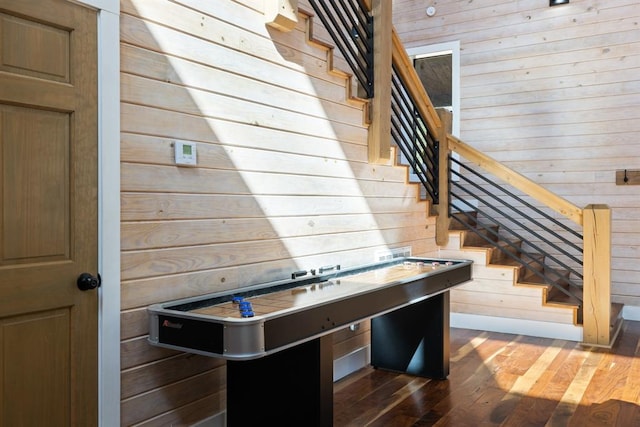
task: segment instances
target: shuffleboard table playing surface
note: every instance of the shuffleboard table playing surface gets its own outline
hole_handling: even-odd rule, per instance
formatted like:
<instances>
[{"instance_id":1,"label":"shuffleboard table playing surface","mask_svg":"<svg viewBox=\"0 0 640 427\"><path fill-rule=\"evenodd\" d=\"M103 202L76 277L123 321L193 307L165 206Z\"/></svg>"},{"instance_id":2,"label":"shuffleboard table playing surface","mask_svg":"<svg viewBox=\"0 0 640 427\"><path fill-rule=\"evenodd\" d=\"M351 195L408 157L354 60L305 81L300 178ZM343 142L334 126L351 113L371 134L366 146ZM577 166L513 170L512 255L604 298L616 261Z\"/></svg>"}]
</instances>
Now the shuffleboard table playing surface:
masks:
<instances>
[{"instance_id":1,"label":"shuffleboard table playing surface","mask_svg":"<svg viewBox=\"0 0 640 427\"><path fill-rule=\"evenodd\" d=\"M327 274L269 283L237 291L212 294L190 299L174 301L149 307L151 332L149 340L153 344L233 360L250 359L266 355L359 321L385 313L445 291L470 279L471 261L423 258L402 258L389 262L380 263L344 270L336 270Z\"/></svg>"}]
</instances>

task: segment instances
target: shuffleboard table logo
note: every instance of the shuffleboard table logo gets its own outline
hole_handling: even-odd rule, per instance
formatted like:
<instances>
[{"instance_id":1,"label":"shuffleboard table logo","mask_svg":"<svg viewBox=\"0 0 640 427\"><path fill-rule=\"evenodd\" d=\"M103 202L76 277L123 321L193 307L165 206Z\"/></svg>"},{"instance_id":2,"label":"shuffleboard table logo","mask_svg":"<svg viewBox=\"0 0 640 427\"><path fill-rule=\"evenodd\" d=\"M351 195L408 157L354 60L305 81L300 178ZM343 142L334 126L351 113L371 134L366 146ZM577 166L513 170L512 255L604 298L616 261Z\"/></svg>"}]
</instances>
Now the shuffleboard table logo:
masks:
<instances>
[{"instance_id":1,"label":"shuffleboard table logo","mask_svg":"<svg viewBox=\"0 0 640 427\"><path fill-rule=\"evenodd\" d=\"M166 327L174 329L180 329L184 326L183 325L182 323L172 322L168 320L165 319L162 324L163 327Z\"/></svg>"}]
</instances>

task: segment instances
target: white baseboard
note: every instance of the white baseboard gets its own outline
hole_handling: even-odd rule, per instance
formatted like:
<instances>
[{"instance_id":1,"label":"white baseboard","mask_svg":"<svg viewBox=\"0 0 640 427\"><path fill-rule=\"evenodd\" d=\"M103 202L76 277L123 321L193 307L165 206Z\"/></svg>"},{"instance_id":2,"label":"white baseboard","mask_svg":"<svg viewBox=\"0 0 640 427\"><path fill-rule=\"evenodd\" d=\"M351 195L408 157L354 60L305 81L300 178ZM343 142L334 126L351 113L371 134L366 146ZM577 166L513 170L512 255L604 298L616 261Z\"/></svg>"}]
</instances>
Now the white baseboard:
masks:
<instances>
[{"instance_id":1,"label":"white baseboard","mask_svg":"<svg viewBox=\"0 0 640 427\"><path fill-rule=\"evenodd\" d=\"M625 320L636 321L640 321L640 307L636 306L631 306L625 305L623 308L622 315Z\"/></svg>"},{"instance_id":2,"label":"white baseboard","mask_svg":"<svg viewBox=\"0 0 640 427\"><path fill-rule=\"evenodd\" d=\"M222 412L210 417L200 421L197 423L192 425L191 427L226 427L226 411L222 411Z\"/></svg>"},{"instance_id":3,"label":"white baseboard","mask_svg":"<svg viewBox=\"0 0 640 427\"><path fill-rule=\"evenodd\" d=\"M450 320L450 326L458 328L524 335L581 342L583 339L583 328L578 326L538 321L486 316L461 313L451 313Z\"/></svg>"},{"instance_id":4,"label":"white baseboard","mask_svg":"<svg viewBox=\"0 0 640 427\"><path fill-rule=\"evenodd\" d=\"M365 346L333 361L333 378L334 382L369 365L370 363L370 346Z\"/></svg>"}]
</instances>

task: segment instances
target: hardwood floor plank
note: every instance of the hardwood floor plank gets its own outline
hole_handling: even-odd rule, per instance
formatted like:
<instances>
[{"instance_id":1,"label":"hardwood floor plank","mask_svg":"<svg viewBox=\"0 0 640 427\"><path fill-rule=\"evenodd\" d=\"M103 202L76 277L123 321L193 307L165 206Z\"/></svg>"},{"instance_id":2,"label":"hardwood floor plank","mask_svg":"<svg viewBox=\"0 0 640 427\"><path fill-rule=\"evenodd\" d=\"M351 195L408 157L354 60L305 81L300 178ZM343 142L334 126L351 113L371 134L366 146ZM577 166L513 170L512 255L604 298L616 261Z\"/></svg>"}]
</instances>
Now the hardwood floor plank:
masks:
<instances>
[{"instance_id":1,"label":"hardwood floor plank","mask_svg":"<svg viewBox=\"0 0 640 427\"><path fill-rule=\"evenodd\" d=\"M522 398L503 425L508 426L537 426L544 425L556 408L558 403L572 379L574 375L566 375L565 372L576 372L583 362L584 358L581 353L574 351L576 344L572 343L565 343L548 367Z\"/></svg>"},{"instance_id":2,"label":"hardwood floor plank","mask_svg":"<svg viewBox=\"0 0 640 427\"><path fill-rule=\"evenodd\" d=\"M400 375L389 372L381 371L374 375L369 376L360 381L358 394L347 400L347 405L341 405L334 402L334 419L336 423L345 422L345 425L364 425L364 420L370 421L376 419L384 408L392 404L395 399L395 394L409 383L414 380L414 377L406 375ZM379 378L383 378L383 381L378 381ZM357 416L352 416L355 412ZM344 413L346 417L341 416Z\"/></svg>"},{"instance_id":3,"label":"hardwood floor plank","mask_svg":"<svg viewBox=\"0 0 640 427\"><path fill-rule=\"evenodd\" d=\"M372 425L386 426L393 425L397 422L397 415L400 414L403 420L414 419L413 423L417 422L432 409L435 404L448 396L450 392L449 387L449 382L440 380L431 380L413 394L404 398L394 409L394 411L389 411L379 417Z\"/></svg>"},{"instance_id":4,"label":"hardwood floor plank","mask_svg":"<svg viewBox=\"0 0 640 427\"><path fill-rule=\"evenodd\" d=\"M518 379L509 392L509 395L517 394L518 395L524 395L533 387L543 373L548 370L551 363L557 356L561 350L560 343L556 340L552 342L550 347L547 347L530 368L521 376Z\"/></svg>"},{"instance_id":5,"label":"hardwood floor plank","mask_svg":"<svg viewBox=\"0 0 640 427\"><path fill-rule=\"evenodd\" d=\"M489 335L487 332L484 332L477 336L478 337L473 337L465 344L456 351L452 352L451 359L452 362L456 362L461 360L474 350L487 339Z\"/></svg>"},{"instance_id":6,"label":"hardwood floor plank","mask_svg":"<svg viewBox=\"0 0 640 427\"><path fill-rule=\"evenodd\" d=\"M504 396L501 401L495 408L491 415L491 421L500 421L501 425L524 425L530 422L537 412L542 412L538 404L539 399L528 399L528 393L532 392L537 385L541 383L547 384L551 379L554 372L551 368L552 364L558 357L562 350L562 342L558 340L554 340L542 353L526 372L517 378L510 390ZM547 404L545 409L549 410L550 405ZM555 404L550 409L552 411Z\"/></svg>"},{"instance_id":7,"label":"hardwood floor plank","mask_svg":"<svg viewBox=\"0 0 640 427\"><path fill-rule=\"evenodd\" d=\"M394 394L394 399L390 401L385 407L380 409L377 415L370 424L384 426L391 424L394 425L402 425L411 420L411 423L415 423L419 418L406 413L408 408L410 410L414 399L418 396L416 392L426 385L430 380L423 378L409 382L405 387Z\"/></svg>"},{"instance_id":8,"label":"hardwood floor plank","mask_svg":"<svg viewBox=\"0 0 640 427\"><path fill-rule=\"evenodd\" d=\"M585 427L608 426L626 427L640 425L640 322L627 321L615 346L612 350L584 347L575 342L479 331L451 329L451 372L447 380L431 380L367 367L337 382L334 387L334 426L360 427L451 426L455 427L502 426L510 427L567 426Z\"/></svg>"},{"instance_id":9,"label":"hardwood floor plank","mask_svg":"<svg viewBox=\"0 0 640 427\"><path fill-rule=\"evenodd\" d=\"M602 355L594 377L585 390L584 395L571 421L571 425L580 426L589 423L594 411L602 416L602 412L597 407L610 401L615 401L622 398L625 385L630 372L632 358L635 354L640 330L636 330L635 322L625 322L621 336L611 351L593 349ZM636 401L631 403L640 403Z\"/></svg>"},{"instance_id":10,"label":"hardwood floor plank","mask_svg":"<svg viewBox=\"0 0 640 427\"><path fill-rule=\"evenodd\" d=\"M627 379L622 396L622 401L636 402L634 403L640 404L640 340L638 340Z\"/></svg>"},{"instance_id":11,"label":"hardwood floor plank","mask_svg":"<svg viewBox=\"0 0 640 427\"><path fill-rule=\"evenodd\" d=\"M486 413L485 403L489 398L483 399L484 392L495 393L495 377L500 377L504 384L508 382L507 376L511 374L507 371L500 370L496 360L500 361L502 353L509 354L523 337L510 335L496 334L491 334L492 339L488 339L476 348L475 354L469 354L469 360L462 360L470 363L467 366L463 365L459 372L452 371L449 377L451 384L451 393L447 398L435 405L432 411L442 414L440 418L434 425L464 425L463 423L471 422L473 426L478 424L479 415ZM430 418L434 414L429 414Z\"/></svg>"}]
</instances>

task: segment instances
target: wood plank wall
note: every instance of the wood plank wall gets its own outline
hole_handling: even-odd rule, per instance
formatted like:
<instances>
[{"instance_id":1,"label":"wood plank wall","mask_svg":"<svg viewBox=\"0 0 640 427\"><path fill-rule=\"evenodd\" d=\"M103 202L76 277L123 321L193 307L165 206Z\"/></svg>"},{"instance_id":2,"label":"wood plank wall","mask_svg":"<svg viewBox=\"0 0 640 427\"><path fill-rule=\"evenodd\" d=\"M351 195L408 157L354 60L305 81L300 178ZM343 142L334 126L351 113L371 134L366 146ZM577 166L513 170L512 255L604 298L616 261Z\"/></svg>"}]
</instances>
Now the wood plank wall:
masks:
<instances>
[{"instance_id":1,"label":"wood plank wall","mask_svg":"<svg viewBox=\"0 0 640 427\"><path fill-rule=\"evenodd\" d=\"M592 203L607 204L612 210L612 301L640 307L640 186L615 185L616 170L640 168L640 10L637 0L571 0L569 5L550 7L547 0L526 0L512 1L492 0L423 2L414 0L394 0L394 24L406 47L415 47L459 40L461 48L461 139L581 207ZM427 17L425 7L433 3L437 9L434 17Z\"/></svg>"},{"instance_id":2,"label":"wood plank wall","mask_svg":"<svg viewBox=\"0 0 640 427\"><path fill-rule=\"evenodd\" d=\"M265 26L261 0L121 0L121 91L122 311L121 350L122 372L122 425L187 425L225 409L225 374L224 361L152 347L147 342L148 330L146 308L150 304L286 278L294 271L335 264L350 266L373 262L376 250L410 246L416 256L435 250L434 219L427 216L428 204L418 201L418 186L406 184L406 168L367 164L367 128L363 123L362 106L347 101L346 79L327 72L327 51L306 42L304 19L292 33L283 33ZM198 167L178 167L174 164L172 143L177 139L197 142ZM345 331L335 335L336 358L368 343L367 323L356 333Z\"/></svg>"}]
</instances>

